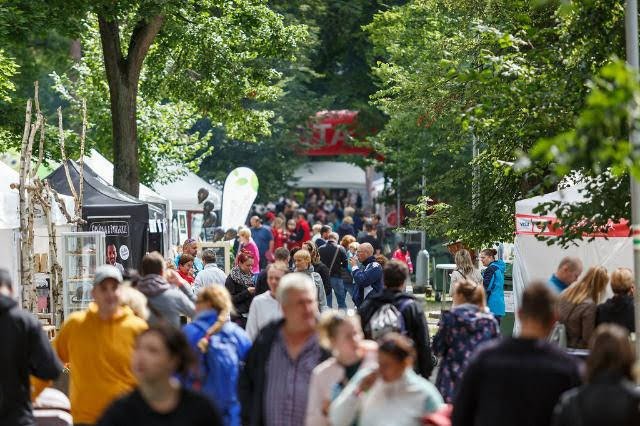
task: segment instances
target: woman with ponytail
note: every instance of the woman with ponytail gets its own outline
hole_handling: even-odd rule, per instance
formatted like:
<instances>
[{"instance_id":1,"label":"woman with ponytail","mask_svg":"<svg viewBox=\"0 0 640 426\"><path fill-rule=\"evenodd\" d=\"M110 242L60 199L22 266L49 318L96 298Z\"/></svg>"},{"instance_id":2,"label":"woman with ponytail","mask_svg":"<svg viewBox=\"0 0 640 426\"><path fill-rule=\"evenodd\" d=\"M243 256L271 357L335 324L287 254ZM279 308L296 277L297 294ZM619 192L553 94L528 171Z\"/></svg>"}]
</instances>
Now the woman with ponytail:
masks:
<instances>
[{"instance_id":1,"label":"woman with ponytail","mask_svg":"<svg viewBox=\"0 0 640 426\"><path fill-rule=\"evenodd\" d=\"M438 330L433 340L433 352L442 359L436 380L436 386L447 403L451 403L458 383L467 365L473 350L481 343L498 337L499 333L498 323L492 314L486 312L485 292L482 284L468 279L463 279L458 281L454 289L453 299L455 307L450 311L444 311L441 317Z\"/></svg>"},{"instance_id":2,"label":"woman with ponytail","mask_svg":"<svg viewBox=\"0 0 640 426\"><path fill-rule=\"evenodd\" d=\"M191 347L198 357L198 365L197 372L184 379L186 385L201 392L217 405L222 415L225 426L233 426L240 425L240 406L236 392L239 373L246 356L251 346L251 341L246 333L241 327L230 321L230 316L233 310L233 306L229 292L223 286L212 286L204 289L198 294L196 302L196 316L192 322L184 326L183 330Z\"/></svg>"}]
</instances>

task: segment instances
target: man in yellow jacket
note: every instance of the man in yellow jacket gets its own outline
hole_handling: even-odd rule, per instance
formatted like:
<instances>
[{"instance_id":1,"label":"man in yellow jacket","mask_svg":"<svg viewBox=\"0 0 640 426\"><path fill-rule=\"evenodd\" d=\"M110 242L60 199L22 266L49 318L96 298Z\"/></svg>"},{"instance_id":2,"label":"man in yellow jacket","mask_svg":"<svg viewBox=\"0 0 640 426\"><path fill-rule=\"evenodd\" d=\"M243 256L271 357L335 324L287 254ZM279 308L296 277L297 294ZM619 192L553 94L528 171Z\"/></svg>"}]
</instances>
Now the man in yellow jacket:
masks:
<instances>
[{"instance_id":1,"label":"man in yellow jacket","mask_svg":"<svg viewBox=\"0 0 640 426\"><path fill-rule=\"evenodd\" d=\"M134 315L131 309L120 305L119 293L122 276L118 269L110 265L97 267L92 294L94 300L86 311L73 313L66 320L53 343L55 349L62 362L69 365L70 375L70 390L71 412L75 425L84 424L90 425L96 423L103 412L112 401L123 394L130 392L136 384L131 368L131 359L136 337L147 328L146 322Z\"/></svg>"}]
</instances>

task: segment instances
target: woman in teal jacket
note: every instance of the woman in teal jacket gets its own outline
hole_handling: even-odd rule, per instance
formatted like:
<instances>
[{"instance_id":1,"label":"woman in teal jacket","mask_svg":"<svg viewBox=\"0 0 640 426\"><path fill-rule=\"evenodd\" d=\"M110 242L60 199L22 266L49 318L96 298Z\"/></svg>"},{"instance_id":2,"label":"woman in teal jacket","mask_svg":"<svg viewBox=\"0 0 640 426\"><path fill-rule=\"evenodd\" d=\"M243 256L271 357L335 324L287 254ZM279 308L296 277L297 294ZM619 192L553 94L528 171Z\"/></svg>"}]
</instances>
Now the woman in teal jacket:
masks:
<instances>
[{"instance_id":1,"label":"woman in teal jacket","mask_svg":"<svg viewBox=\"0 0 640 426\"><path fill-rule=\"evenodd\" d=\"M496 260L497 251L494 249L483 249L480 254L480 259L482 263L486 268L483 272L483 285L485 290L487 301L487 305L490 311L500 323L505 314L504 289L504 275L506 268L505 262L501 259Z\"/></svg>"}]
</instances>

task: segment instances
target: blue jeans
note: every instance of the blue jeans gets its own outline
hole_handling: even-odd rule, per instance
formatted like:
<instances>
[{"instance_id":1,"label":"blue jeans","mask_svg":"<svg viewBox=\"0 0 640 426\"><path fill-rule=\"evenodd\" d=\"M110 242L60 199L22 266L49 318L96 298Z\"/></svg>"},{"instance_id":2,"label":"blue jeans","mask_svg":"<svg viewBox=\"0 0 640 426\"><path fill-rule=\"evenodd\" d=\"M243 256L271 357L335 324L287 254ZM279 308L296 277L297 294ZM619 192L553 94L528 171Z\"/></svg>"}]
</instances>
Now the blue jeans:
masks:
<instances>
[{"instance_id":1,"label":"blue jeans","mask_svg":"<svg viewBox=\"0 0 640 426\"><path fill-rule=\"evenodd\" d=\"M334 293L335 291L338 307L338 309L345 309L347 308L345 300L346 294L344 285L343 281L341 277L330 277L330 283ZM330 307L332 307L332 298L328 297L327 302Z\"/></svg>"},{"instance_id":2,"label":"blue jeans","mask_svg":"<svg viewBox=\"0 0 640 426\"><path fill-rule=\"evenodd\" d=\"M347 281L343 280L343 287L345 290L345 297L346 299L346 294L350 294L352 301L354 297L354 285L352 280Z\"/></svg>"}]
</instances>

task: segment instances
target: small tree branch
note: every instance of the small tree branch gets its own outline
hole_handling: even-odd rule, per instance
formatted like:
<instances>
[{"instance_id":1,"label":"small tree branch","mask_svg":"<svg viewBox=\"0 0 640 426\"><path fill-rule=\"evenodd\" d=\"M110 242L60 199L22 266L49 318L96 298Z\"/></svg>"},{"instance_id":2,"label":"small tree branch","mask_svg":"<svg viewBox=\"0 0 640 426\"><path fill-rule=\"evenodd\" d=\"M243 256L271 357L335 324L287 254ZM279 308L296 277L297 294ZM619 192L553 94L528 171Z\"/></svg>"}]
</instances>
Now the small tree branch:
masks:
<instances>
[{"instance_id":1,"label":"small tree branch","mask_svg":"<svg viewBox=\"0 0 640 426\"><path fill-rule=\"evenodd\" d=\"M84 182L84 159L85 145L87 122L86 114L87 112L86 101L84 98L82 101L82 126L80 142L80 170L79 189L79 193L77 202L76 207L76 216L81 218L82 206L83 202Z\"/></svg>"},{"instance_id":2,"label":"small tree branch","mask_svg":"<svg viewBox=\"0 0 640 426\"><path fill-rule=\"evenodd\" d=\"M59 135L59 139L61 154L62 162L65 173L70 190L73 197L76 203L78 202L78 197L70 175L69 168L67 163L67 159L65 151L65 142L62 117L61 106L57 110L58 115Z\"/></svg>"},{"instance_id":3,"label":"small tree branch","mask_svg":"<svg viewBox=\"0 0 640 426\"><path fill-rule=\"evenodd\" d=\"M143 62L153 41L159 32L163 24L165 19L164 15L159 14L152 17L148 21L142 20L138 21L132 33L127 54L128 78L130 83L137 83L142 67Z\"/></svg>"},{"instance_id":4,"label":"small tree branch","mask_svg":"<svg viewBox=\"0 0 640 426\"><path fill-rule=\"evenodd\" d=\"M31 176L32 180L36 176L39 169L42 163L44 155L45 132L46 126L46 119L42 116L40 131L40 139L39 144L38 159L37 163L35 167L32 171Z\"/></svg>"}]
</instances>

